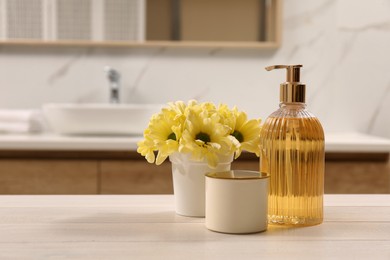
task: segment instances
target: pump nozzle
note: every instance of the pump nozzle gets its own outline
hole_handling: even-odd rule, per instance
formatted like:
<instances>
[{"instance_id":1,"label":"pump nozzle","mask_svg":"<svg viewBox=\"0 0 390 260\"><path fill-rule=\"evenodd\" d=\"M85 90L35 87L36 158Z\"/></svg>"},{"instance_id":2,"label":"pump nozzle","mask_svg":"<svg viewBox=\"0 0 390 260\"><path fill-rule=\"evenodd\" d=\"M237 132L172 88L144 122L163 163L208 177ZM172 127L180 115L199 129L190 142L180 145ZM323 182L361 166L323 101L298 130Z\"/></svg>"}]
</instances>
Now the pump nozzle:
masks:
<instances>
[{"instance_id":1,"label":"pump nozzle","mask_svg":"<svg viewBox=\"0 0 390 260\"><path fill-rule=\"evenodd\" d=\"M274 69L287 69L286 82L299 82L300 80L300 68L304 66L300 65L272 65L274 66L269 66L265 68L268 71L270 71Z\"/></svg>"},{"instance_id":2,"label":"pump nozzle","mask_svg":"<svg viewBox=\"0 0 390 260\"><path fill-rule=\"evenodd\" d=\"M268 72L275 69L287 69L286 82L280 85L280 102L300 102L305 103L305 84L300 83L300 68L304 66L300 65L272 65L274 66L269 66L265 68Z\"/></svg>"}]
</instances>

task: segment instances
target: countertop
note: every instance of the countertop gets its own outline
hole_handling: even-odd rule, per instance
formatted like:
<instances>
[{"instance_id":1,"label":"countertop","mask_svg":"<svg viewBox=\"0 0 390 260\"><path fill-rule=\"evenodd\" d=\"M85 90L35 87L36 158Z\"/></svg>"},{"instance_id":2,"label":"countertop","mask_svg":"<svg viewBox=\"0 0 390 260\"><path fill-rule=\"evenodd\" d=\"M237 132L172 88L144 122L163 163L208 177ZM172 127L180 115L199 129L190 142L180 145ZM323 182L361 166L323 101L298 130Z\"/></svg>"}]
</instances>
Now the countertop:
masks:
<instances>
[{"instance_id":1,"label":"countertop","mask_svg":"<svg viewBox=\"0 0 390 260\"><path fill-rule=\"evenodd\" d=\"M269 226L268 230L262 233L243 235L222 234L207 230L204 225L205 218L194 218L179 216L174 213L174 195L52 195L40 196L18 195L14 196L2 195L0 199L0 259L176 259L341 259L390 259L390 195L325 195L325 219L323 224L304 228L293 228Z\"/></svg>"},{"instance_id":2,"label":"countertop","mask_svg":"<svg viewBox=\"0 0 390 260\"><path fill-rule=\"evenodd\" d=\"M63 136L52 134L28 135L0 135L0 150L67 150L118 151L129 151L137 149L137 142L143 138L139 136L120 137L110 136ZM328 152L390 152L390 139L357 133L327 133L325 137L325 150Z\"/></svg>"}]
</instances>

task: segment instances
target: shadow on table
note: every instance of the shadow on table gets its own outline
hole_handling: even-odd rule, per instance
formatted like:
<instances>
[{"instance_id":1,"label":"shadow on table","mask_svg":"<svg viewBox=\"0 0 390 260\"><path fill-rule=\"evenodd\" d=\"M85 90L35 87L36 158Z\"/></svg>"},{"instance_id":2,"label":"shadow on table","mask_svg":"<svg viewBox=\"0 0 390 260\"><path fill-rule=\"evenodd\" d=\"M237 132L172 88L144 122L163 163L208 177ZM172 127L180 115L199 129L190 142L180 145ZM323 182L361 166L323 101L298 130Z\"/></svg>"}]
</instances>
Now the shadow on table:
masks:
<instances>
[{"instance_id":1,"label":"shadow on table","mask_svg":"<svg viewBox=\"0 0 390 260\"><path fill-rule=\"evenodd\" d=\"M204 218L191 218L178 215L172 211L165 211L149 213L138 213L130 212L125 214L121 208L121 212L98 212L86 214L83 216L72 216L65 219L60 219L57 221L53 221L50 227L51 231L62 236L68 236L73 238L90 237L96 237L97 239L108 236L123 237L131 237L136 234L142 234L146 235L155 233L168 228L168 224L177 223L204 223Z\"/></svg>"}]
</instances>

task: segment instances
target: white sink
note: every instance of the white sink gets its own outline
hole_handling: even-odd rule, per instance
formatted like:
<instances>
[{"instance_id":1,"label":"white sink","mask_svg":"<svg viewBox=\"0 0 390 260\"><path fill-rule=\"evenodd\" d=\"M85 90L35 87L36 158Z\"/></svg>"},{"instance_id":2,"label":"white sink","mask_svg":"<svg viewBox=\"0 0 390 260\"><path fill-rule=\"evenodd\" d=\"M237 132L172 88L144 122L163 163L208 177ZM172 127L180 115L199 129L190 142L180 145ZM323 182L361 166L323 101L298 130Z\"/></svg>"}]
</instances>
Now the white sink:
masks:
<instances>
[{"instance_id":1,"label":"white sink","mask_svg":"<svg viewBox=\"0 0 390 260\"><path fill-rule=\"evenodd\" d=\"M163 105L151 104L56 104L43 104L43 112L51 128L55 133L67 135L141 135L148 124L150 117L154 114L159 112Z\"/></svg>"}]
</instances>

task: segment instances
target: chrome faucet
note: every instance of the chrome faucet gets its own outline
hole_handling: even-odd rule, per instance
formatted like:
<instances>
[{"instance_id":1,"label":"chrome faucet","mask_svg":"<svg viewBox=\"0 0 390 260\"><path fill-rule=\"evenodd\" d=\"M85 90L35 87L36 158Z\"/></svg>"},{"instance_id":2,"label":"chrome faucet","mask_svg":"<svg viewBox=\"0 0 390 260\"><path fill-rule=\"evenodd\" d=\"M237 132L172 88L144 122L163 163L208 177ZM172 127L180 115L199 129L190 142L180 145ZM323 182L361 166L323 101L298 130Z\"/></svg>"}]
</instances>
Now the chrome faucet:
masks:
<instances>
[{"instance_id":1,"label":"chrome faucet","mask_svg":"<svg viewBox=\"0 0 390 260\"><path fill-rule=\"evenodd\" d=\"M106 72L108 80L109 80L110 92L110 103L120 103L119 93L120 87L120 77L121 77L120 73L116 70L108 66L107 65L104 69L105 73Z\"/></svg>"}]
</instances>

